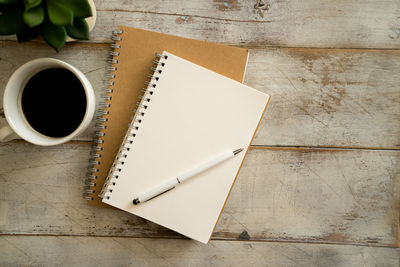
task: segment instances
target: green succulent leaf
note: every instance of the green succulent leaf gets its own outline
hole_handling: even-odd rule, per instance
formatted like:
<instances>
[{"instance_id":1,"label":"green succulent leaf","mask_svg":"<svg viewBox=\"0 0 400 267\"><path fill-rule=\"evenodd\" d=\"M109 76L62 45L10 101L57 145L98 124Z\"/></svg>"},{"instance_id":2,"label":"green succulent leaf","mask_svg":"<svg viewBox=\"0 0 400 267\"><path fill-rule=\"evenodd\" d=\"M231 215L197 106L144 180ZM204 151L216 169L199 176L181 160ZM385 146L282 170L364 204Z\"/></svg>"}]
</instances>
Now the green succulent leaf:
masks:
<instances>
[{"instance_id":1,"label":"green succulent leaf","mask_svg":"<svg viewBox=\"0 0 400 267\"><path fill-rule=\"evenodd\" d=\"M25 28L19 32L17 33L17 37L19 42L25 42L30 41L34 39L39 35L40 31L40 27L35 27L31 28Z\"/></svg>"},{"instance_id":2,"label":"green succulent leaf","mask_svg":"<svg viewBox=\"0 0 400 267\"><path fill-rule=\"evenodd\" d=\"M73 21L73 13L70 8L69 8L60 2L56 0L47 0L47 10L48 16L50 20L54 25L61 26L72 25Z\"/></svg>"},{"instance_id":3,"label":"green succulent leaf","mask_svg":"<svg viewBox=\"0 0 400 267\"><path fill-rule=\"evenodd\" d=\"M79 18L84 18L92 16L92 12L91 7L87 0L58 0L63 4L71 9L74 15L74 17Z\"/></svg>"},{"instance_id":4,"label":"green succulent leaf","mask_svg":"<svg viewBox=\"0 0 400 267\"><path fill-rule=\"evenodd\" d=\"M26 10L23 15L23 18L26 25L31 28L39 25L43 22L44 18L44 12L41 6L38 6L34 8L29 10Z\"/></svg>"},{"instance_id":5,"label":"green succulent leaf","mask_svg":"<svg viewBox=\"0 0 400 267\"><path fill-rule=\"evenodd\" d=\"M6 35L15 34L23 29L25 26L23 19L23 12L22 8L18 8L16 9L8 10L1 13L0 18L0 35Z\"/></svg>"},{"instance_id":6,"label":"green succulent leaf","mask_svg":"<svg viewBox=\"0 0 400 267\"><path fill-rule=\"evenodd\" d=\"M0 0L0 4L6 4L4 5L13 4L18 2L21 0Z\"/></svg>"},{"instance_id":7,"label":"green succulent leaf","mask_svg":"<svg viewBox=\"0 0 400 267\"><path fill-rule=\"evenodd\" d=\"M57 26L53 24L49 21L45 21L43 25L42 31L42 35L45 41L58 52L61 50L65 43L67 34L66 33L65 27L61 26Z\"/></svg>"},{"instance_id":8,"label":"green succulent leaf","mask_svg":"<svg viewBox=\"0 0 400 267\"><path fill-rule=\"evenodd\" d=\"M76 39L83 40L88 40L89 38L89 28L87 22L86 23L85 19L82 19L76 18L78 19L74 19L74 22L72 26L66 26L66 30L69 36Z\"/></svg>"},{"instance_id":9,"label":"green succulent leaf","mask_svg":"<svg viewBox=\"0 0 400 267\"><path fill-rule=\"evenodd\" d=\"M29 10L41 4L42 0L24 0L25 10Z\"/></svg>"}]
</instances>

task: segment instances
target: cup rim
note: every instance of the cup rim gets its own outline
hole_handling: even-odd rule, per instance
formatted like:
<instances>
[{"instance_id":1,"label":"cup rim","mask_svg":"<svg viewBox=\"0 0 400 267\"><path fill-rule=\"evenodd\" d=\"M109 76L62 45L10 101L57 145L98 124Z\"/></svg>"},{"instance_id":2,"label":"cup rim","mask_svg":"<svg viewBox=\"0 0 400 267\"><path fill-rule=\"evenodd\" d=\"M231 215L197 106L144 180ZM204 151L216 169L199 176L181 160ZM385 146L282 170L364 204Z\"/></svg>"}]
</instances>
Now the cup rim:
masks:
<instances>
[{"instance_id":1,"label":"cup rim","mask_svg":"<svg viewBox=\"0 0 400 267\"><path fill-rule=\"evenodd\" d=\"M94 107L91 108L91 96L94 95L93 89L90 83L83 73L73 66L61 60L52 58L39 58L27 62L19 67L10 77L5 88L3 100L3 106L6 119L9 125L17 135L29 142L37 145L48 146L61 144L70 140L79 133L88 125L89 116L93 116L92 108L94 112ZM23 70L29 67L35 66L36 64L41 65L26 76L23 82L25 84L18 89L18 98L15 104L20 105L18 102L22 91L28 80L40 71L53 67L59 67L67 69L73 73L80 81L85 92L86 100L86 107L85 114L80 124L73 132L66 136L62 137L52 137L44 135L33 128L27 121L25 116L18 106L18 114L10 114L9 105L13 105L12 103L8 103L9 94L11 94L12 90L16 90L13 86L16 79L20 79L20 76ZM22 120L26 130L29 129L28 131L20 129L20 126L16 120ZM21 118L15 118L15 116L19 116Z\"/></svg>"}]
</instances>

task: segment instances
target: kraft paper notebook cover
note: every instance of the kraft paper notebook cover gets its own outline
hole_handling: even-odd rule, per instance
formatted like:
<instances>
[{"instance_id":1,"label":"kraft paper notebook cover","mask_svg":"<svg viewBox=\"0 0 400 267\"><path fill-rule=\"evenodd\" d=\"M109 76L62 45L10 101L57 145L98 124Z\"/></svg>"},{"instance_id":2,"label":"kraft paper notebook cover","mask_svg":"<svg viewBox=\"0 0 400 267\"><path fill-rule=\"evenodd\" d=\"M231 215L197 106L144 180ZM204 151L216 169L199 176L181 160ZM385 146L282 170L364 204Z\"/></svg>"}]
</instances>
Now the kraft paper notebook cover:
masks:
<instances>
[{"instance_id":1,"label":"kraft paper notebook cover","mask_svg":"<svg viewBox=\"0 0 400 267\"><path fill-rule=\"evenodd\" d=\"M103 202L149 220L206 244L210 238L244 159L246 153L241 153L217 165L198 174L193 178L181 183L173 189L146 202L134 206L132 202L135 197L195 166L225 151L241 148L247 151L269 101L268 95L167 52L164 52L155 63L154 71L134 117L105 183L101 195Z\"/></svg>"},{"instance_id":2,"label":"kraft paper notebook cover","mask_svg":"<svg viewBox=\"0 0 400 267\"><path fill-rule=\"evenodd\" d=\"M132 28L119 25L118 31L113 36L114 40L110 71L110 83L107 92L105 107L97 135L99 136L93 151L84 195L90 205L110 207L102 203L98 195L130 122L134 110L148 73L155 53L164 50L168 51L237 81L243 81L249 51L245 49L217 44Z\"/></svg>"}]
</instances>

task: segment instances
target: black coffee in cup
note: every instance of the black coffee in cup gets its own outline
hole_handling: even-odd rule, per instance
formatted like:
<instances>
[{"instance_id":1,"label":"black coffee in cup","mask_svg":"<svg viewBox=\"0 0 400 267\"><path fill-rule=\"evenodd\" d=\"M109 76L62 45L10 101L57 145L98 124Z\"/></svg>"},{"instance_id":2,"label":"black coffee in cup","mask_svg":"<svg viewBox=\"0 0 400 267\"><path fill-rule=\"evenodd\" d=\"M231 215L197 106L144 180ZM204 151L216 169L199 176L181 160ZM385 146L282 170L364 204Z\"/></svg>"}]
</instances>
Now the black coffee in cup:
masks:
<instances>
[{"instance_id":1,"label":"black coffee in cup","mask_svg":"<svg viewBox=\"0 0 400 267\"><path fill-rule=\"evenodd\" d=\"M68 136L76 130L82 122L85 115L87 102L85 91L81 82L77 76L69 70L62 68L50 68L41 71L32 76L27 83L22 93L21 104L23 113L27 121L33 129L42 134L51 137L61 137Z\"/></svg>"}]
</instances>

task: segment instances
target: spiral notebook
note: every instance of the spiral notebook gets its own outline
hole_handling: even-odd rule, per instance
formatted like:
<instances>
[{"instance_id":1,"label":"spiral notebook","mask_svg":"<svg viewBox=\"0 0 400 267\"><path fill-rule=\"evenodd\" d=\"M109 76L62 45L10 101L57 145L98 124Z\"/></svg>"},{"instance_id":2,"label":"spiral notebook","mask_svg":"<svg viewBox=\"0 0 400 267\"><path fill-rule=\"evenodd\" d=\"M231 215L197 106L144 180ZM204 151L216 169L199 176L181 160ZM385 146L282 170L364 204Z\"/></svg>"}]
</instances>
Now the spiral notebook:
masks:
<instances>
[{"instance_id":1,"label":"spiral notebook","mask_svg":"<svg viewBox=\"0 0 400 267\"><path fill-rule=\"evenodd\" d=\"M134 196L140 194L191 167L224 151L242 148L247 151L269 101L268 95L167 52L163 52L153 68L154 72L149 81L135 116L132 121L102 190L103 202L154 222L203 243L207 243L210 238L244 159L246 153L241 153L230 159L199 174L195 177L179 185L173 190L138 205L132 203Z\"/></svg>"},{"instance_id":2,"label":"spiral notebook","mask_svg":"<svg viewBox=\"0 0 400 267\"><path fill-rule=\"evenodd\" d=\"M107 207L111 207L103 203L98 196L108 172L112 164L130 122L137 101L145 82L151 62L156 52L166 50L202 66L238 81L242 81L247 63L248 53L246 49L211 43L123 26L119 26L117 31L112 34L113 41L109 69L110 73L105 98L103 115L99 119L97 137L93 150L86 182L84 197L88 200L88 205Z\"/></svg>"}]
</instances>

